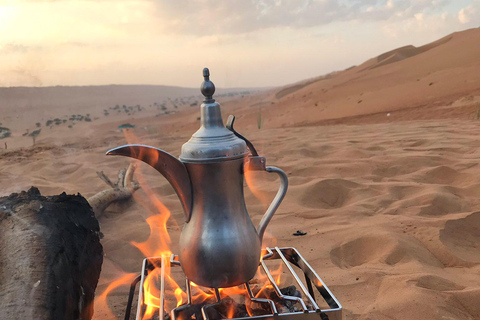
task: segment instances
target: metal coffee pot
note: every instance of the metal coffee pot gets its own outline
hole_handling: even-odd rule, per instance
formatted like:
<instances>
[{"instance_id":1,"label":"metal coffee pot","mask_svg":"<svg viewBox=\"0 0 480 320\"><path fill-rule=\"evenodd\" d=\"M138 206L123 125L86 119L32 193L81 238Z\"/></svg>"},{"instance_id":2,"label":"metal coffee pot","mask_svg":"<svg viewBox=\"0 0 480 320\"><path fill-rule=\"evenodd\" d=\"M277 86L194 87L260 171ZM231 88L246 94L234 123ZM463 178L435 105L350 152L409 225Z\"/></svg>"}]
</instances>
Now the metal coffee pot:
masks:
<instances>
[{"instance_id":1,"label":"metal coffee pot","mask_svg":"<svg viewBox=\"0 0 480 320\"><path fill-rule=\"evenodd\" d=\"M108 151L106 155L124 155L141 160L152 166L170 182L179 198L185 212L185 223L180 238L179 259L184 272L188 279L199 285L214 288L236 286L249 281L255 275L260 259L262 239L268 224L284 197L288 186L288 180L284 171L275 167L266 167L265 158L259 156L251 143L233 129L234 116L230 116L225 127L222 120L220 106L212 97L216 88L209 78L209 71L206 67L203 71L204 81L200 87L205 99L201 106L201 128L183 145L179 159L162 150L149 146L136 144L121 146ZM244 174L246 170L261 170L278 174L281 185L275 197L256 229L247 212L244 197Z\"/></svg>"}]
</instances>

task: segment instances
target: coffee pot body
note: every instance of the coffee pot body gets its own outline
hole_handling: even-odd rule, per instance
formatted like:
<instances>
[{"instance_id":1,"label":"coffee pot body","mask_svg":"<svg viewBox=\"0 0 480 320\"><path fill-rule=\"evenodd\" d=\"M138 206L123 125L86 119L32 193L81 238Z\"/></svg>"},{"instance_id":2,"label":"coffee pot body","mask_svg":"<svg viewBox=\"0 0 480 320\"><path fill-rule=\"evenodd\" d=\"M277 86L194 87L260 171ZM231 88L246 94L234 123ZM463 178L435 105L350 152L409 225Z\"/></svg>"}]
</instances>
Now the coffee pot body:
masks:
<instances>
[{"instance_id":1,"label":"coffee pot body","mask_svg":"<svg viewBox=\"0 0 480 320\"><path fill-rule=\"evenodd\" d=\"M193 199L191 220L185 224L180 237L180 251L179 256L181 264L187 277L198 284L213 287L226 287L243 283L254 277L260 258L261 240L247 212L243 192L243 159L238 159L225 162L220 162L205 164L188 163L186 166L192 180Z\"/></svg>"}]
</instances>

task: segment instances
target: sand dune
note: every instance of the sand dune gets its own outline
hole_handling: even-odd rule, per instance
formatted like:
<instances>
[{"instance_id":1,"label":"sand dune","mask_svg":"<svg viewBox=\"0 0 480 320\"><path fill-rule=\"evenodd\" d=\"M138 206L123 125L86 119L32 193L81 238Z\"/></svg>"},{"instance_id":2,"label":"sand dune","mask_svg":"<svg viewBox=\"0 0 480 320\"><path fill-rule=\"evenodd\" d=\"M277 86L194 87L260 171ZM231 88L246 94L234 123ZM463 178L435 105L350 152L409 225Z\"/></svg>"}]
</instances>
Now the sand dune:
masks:
<instances>
[{"instance_id":1,"label":"sand dune","mask_svg":"<svg viewBox=\"0 0 480 320\"><path fill-rule=\"evenodd\" d=\"M480 102L480 54L480 27L452 34L429 44L420 47L406 46L389 51L351 68L287 86L256 98L255 103L249 101L240 101L233 106L242 110L242 114L249 116L252 122L261 114L265 119L265 125L270 127L338 123L363 123L442 118L476 118ZM267 103L260 109L259 100Z\"/></svg>"}]
</instances>

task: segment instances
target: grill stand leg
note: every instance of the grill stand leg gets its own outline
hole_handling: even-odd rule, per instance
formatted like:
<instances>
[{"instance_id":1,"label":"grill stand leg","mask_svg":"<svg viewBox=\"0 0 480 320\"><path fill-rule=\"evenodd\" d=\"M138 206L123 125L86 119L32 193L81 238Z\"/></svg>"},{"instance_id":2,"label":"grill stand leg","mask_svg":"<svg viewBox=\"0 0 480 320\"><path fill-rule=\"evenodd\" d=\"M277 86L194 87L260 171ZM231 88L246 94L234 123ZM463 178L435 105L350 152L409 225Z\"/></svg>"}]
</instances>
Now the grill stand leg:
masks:
<instances>
[{"instance_id":1,"label":"grill stand leg","mask_svg":"<svg viewBox=\"0 0 480 320\"><path fill-rule=\"evenodd\" d=\"M259 303L268 303L272 312L273 315L278 315L278 312L276 307L273 301L269 299L267 299L255 298L251 289L249 283L245 283L245 287L247 291L249 297L251 301Z\"/></svg>"},{"instance_id":2,"label":"grill stand leg","mask_svg":"<svg viewBox=\"0 0 480 320\"><path fill-rule=\"evenodd\" d=\"M176 320L178 315L185 310L189 309L192 305L191 296L191 284L187 277L186 282L186 289L187 299L187 303L179 306L175 308L171 311L171 316L172 320Z\"/></svg>"},{"instance_id":3,"label":"grill stand leg","mask_svg":"<svg viewBox=\"0 0 480 320\"><path fill-rule=\"evenodd\" d=\"M306 273L304 273L305 279L307 284L308 290L313 300L316 302L315 298L315 294L313 288L310 278L308 277Z\"/></svg>"},{"instance_id":4,"label":"grill stand leg","mask_svg":"<svg viewBox=\"0 0 480 320\"><path fill-rule=\"evenodd\" d=\"M141 274L140 274L133 280L130 286L130 288L128 300L126 308L124 320L129 320L130 318L132 305L136 287L136 285L140 282L141 278Z\"/></svg>"},{"instance_id":5,"label":"grill stand leg","mask_svg":"<svg viewBox=\"0 0 480 320\"><path fill-rule=\"evenodd\" d=\"M215 294L217 302L214 302L216 303L206 305L201 308L202 315L204 320L209 320L209 318L207 314L207 309L218 305L221 303L221 299L220 295L219 290L218 288L215 288Z\"/></svg>"}]
</instances>

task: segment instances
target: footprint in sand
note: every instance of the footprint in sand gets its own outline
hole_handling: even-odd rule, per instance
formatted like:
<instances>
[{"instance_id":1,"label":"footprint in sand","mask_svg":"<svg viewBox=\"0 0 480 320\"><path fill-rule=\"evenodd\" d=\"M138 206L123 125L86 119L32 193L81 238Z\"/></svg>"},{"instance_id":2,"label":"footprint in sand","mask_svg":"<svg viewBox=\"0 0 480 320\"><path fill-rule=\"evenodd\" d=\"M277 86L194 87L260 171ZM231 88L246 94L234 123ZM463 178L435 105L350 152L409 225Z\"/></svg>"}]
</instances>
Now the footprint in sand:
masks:
<instances>
[{"instance_id":1,"label":"footprint in sand","mask_svg":"<svg viewBox=\"0 0 480 320\"><path fill-rule=\"evenodd\" d=\"M389 211L395 212L395 210L407 210L413 214L423 216L436 217L454 213L461 213L469 210L469 204L464 198L459 195L456 189L448 186L440 186L424 185L424 190L420 189L417 187L405 190L397 189L393 191L397 192L400 191L398 195L400 200L394 202L394 204L389 209ZM407 191L404 193L401 191ZM416 191L413 194L412 191Z\"/></svg>"},{"instance_id":2,"label":"footprint in sand","mask_svg":"<svg viewBox=\"0 0 480 320\"><path fill-rule=\"evenodd\" d=\"M375 169L372 172L372 174L386 178L391 178L414 173L425 168L442 165L446 161L442 157L436 156L424 156L411 155L407 156L399 157L392 159L388 159L385 161L378 162Z\"/></svg>"},{"instance_id":3,"label":"footprint in sand","mask_svg":"<svg viewBox=\"0 0 480 320\"><path fill-rule=\"evenodd\" d=\"M432 275L424 275L408 281L409 282L413 282L418 287L436 291L448 291L463 290L465 287L457 284L453 282L438 276Z\"/></svg>"},{"instance_id":4,"label":"footprint in sand","mask_svg":"<svg viewBox=\"0 0 480 320\"><path fill-rule=\"evenodd\" d=\"M59 163L59 164L54 166L56 171L60 174L62 175L66 175L75 173L76 171L82 167L82 164L78 163ZM53 166L52 169L53 171Z\"/></svg>"},{"instance_id":5,"label":"footprint in sand","mask_svg":"<svg viewBox=\"0 0 480 320\"><path fill-rule=\"evenodd\" d=\"M309 184L302 194L300 201L303 206L311 208L319 208L330 209L339 208L345 205L351 197L350 192L353 189L357 188L359 184L348 180L340 179L326 179Z\"/></svg>"},{"instance_id":6,"label":"footprint in sand","mask_svg":"<svg viewBox=\"0 0 480 320\"><path fill-rule=\"evenodd\" d=\"M463 218L454 220L450 220L445 223L445 227L440 232L440 239L444 245L448 247L452 253L461 259L469 262L480 263L480 211L471 214Z\"/></svg>"},{"instance_id":7,"label":"footprint in sand","mask_svg":"<svg viewBox=\"0 0 480 320\"><path fill-rule=\"evenodd\" d=\"M331 250L330 257L333 263L341 268L347 268L354 267L369 263L372 264L379 263L392 266L401 263L407 263L411 261L419 261L425 264L438 267L443 266L434 255L427 250L421 243L414 239L397 239L388 234L380 234L378 235L368 235L357 238L342 244Z\"/></svg>"},{"instance_id":8,"label":"footprint in sand","mask_svg":"<svg viewBox=\"0 0 480 320\"><path fill-rule=\"evenodd\" d=\"M424 183L437 184L452 184L460 179L465 178L465 176L454 169L448 166L437 166L439 167L431 168L428 169L422 174L414 180Z\"/></svg>"},{"instance_id":9,"label":"footprint in sand","mask_svg":"<svg viewBox=\"0 0 480 320\"><path fill-rule=\"evenodd\" d=\"M445 191L425 194L415 199L424 205L420 208L419 215L426 216L439 216L448 214L453 213L462 212L468 210L468 207L465 201L460 197L454 194L447 190L443 190Z\"/></svg>"},{"instance_id":10,"label":"footprint in sand","mask_svg":"<svg viewBox=\"0 0 480 320\"><path fill-rule=\"evenodd\" d=\"M321 145L321 146L313 148L303 148L299 149L298 154L304 157L313 158L317 159L322 157L328 155L334 147L330 145Z\"/></svg>"}]
</instances>

